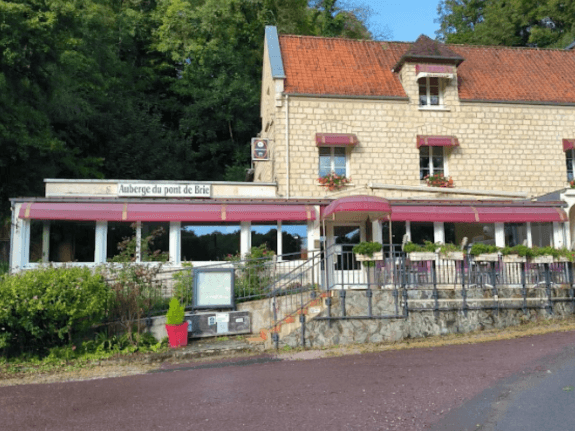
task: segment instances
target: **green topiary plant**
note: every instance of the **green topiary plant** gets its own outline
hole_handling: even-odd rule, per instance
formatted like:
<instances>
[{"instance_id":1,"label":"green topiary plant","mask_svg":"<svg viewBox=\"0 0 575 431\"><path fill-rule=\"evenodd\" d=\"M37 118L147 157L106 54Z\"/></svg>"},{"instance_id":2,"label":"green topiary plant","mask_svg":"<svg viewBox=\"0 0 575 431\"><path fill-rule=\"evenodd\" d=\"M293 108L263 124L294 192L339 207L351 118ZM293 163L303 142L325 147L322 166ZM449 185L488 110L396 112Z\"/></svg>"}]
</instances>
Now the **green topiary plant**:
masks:
<instances>
[{"instance_id":1,"label":"green topiary plant","mask_svg":"<svg viewBox=\"0 0 575 431\"><path fill-rule=\"evenodd\" d=\"M166 325L178 325L182 324L184 320L185 308L182 306L177 298L173 297L170 302L168 311L166 315Z\"/></svg>"},{"instance_id":2,"label":"green topiary plant","mask_svg":"<svg viewBox=\"0 0 575 431\"><path fill-rule=\"evenodd\" d=\"M375 253L379 252L382 248L382 244L378 242L361 242L353 247L352 251L356 254L361 255L367 256L373 258ZM375 264L374 260L368 260L363 263L368 267L374 267Z\"/></svg>"},{"instance_id":3,"label":"green topiary plant","mask_svg":"<svg viewBox=\"0 0 575 431\"><path fill-rule=\"evenodd\" d=\"M378 242L361 242L353 247L352 251L356 254L360 254L370 256L368 257L373 257L374 253L381 251L382 247L382 244Z\"/></svg>"},{"instance_id":4,"label":"green topiary plant","mask_svg":"<svg viewBox=\"0 0 575 431\"><path fill-rule=\"evenodd\" d=\"M497 253L500 250L494 245L489 245L481 243L476 243L472 245L472 246L469 253L474 256L477 256L481 254Z\"/></svg>"}]
</instances>

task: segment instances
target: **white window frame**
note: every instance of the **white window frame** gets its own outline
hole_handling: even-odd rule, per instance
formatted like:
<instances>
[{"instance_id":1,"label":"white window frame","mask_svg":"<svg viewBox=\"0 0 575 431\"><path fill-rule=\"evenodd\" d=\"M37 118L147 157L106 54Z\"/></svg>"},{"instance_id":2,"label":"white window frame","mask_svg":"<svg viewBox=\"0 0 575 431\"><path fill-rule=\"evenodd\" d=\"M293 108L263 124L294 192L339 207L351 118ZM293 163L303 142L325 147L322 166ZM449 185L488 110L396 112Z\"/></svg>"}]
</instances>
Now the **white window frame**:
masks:
<instances>
[{"instance_id":1,"label":"white window frame","mask_svg":"<svg viewBox=\"0 0 575 431\"><path fill-rule=\"evenodd\" d=\"M350 156L349 152L348 147L344 146L332 146L328 147L318 147L321 148L330 148L330 172L333 173L335 172L335 148L343 148L345 156L345 177L348 178L350 177ZM321 154L320 156L319 152L322 150L318 150L318 177L319 175Z\"/></svg>"},{"instance_id":2,"label":"white window frame","mask_svg":"<svg viewBox=\"0 0 575 431\"><path fill-rule=\"evenodd\" d=\"M430 87L431 89L430 80L433 77L423 77L417 82L418 86L418 105L420 109L444 109L444 100L443 79L438 77L438 89L439 105L431 105L431 100ZM426 98L427 104L423 106L420 102L421 95L419 91L420 83L419 81L425 79L426 94Z\"/></svg>"},{"instance_id":3,"label":"white window frame","mask_svg":"<svg viewBox=\"0 0 575 431\"><path fill-rule=\"evenodd\" d=\"M432 161L433 153L440 150L442 151L443 164L443 168L444 176L447 177L449 176L448 169L447 157L445 147L441 146L428 146L429 150L428 163L429 175L431 176L434 174ZM420 147L419 163L419 167L420 171L419 175L421 178L421 149L424 146ZM424 180L420 178L421 181L425 181ZM437 150L432 150L435 148Z\"/></svg>"},{"instance_id":4,"label":"white window frame","mask_svg":"<svg viewBox=\"0 0 575 431\"><path fill-rule=\"evenodd\" d=\"M567 181L568 182L569 182L574 179L575 179L575 165L574 167L575 159L575 149L572 149L565 151L566 159ZM571 159L572 163L571 164L571 173L567 167L567 159ZM570 177L571 174L571 179Z\"/></svg>"}]
</instances>

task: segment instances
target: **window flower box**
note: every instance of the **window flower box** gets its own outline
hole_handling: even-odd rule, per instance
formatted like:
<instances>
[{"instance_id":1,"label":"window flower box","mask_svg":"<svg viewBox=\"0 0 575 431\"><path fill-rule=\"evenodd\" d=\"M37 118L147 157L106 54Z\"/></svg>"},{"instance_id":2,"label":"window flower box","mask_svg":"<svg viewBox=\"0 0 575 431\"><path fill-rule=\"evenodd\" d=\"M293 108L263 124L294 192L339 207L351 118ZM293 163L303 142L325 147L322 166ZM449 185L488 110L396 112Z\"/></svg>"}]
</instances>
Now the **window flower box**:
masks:
<instances>
[{"instance_id":1,"label":"window flower box","mask_svg":"<svg viewBox=\"0 0 575 431\"><path fill-rule=\"evenodd\" d=\"M454 187L453 179L450 177L445 177L440 173L436 173L438 174L428 175L424 179L429 187L452 188Z\"/></svg>"},{"instance_id":2,"label":"window flower box","mask_svg":"<svg viewBox=\"0 0 575 431\"><path fill-rule=\"evenodd\" d=\"M435 260L437 256L437 254L433 252L411 252L407 254L411 262L412 261L428 261Z\"/></svg>"},{"instance_id":3,"label":"window flower box","mask_svg":"<svg viewBox=\"0 0 575 431\"><path fill-rule=\"evenodd\" d=\"M383 252L379 251L381 252L374 252L372 256L365 254L357 254L355 255L355 259L360 262L371 261L379 261L383 260Z\"/></svg>"},{"instance_id":4,"label":"window flower box","mask_svg":"<svg viewBox=\"0 0 575 431\"><path fill-rule=\"evenodd\" d=\"M526 258L525 256L521 256L513 254L509 254L511 255L506 255L502 256L502 261L505 263L525 263L527 259Z\"/></svg>"},{"instance_id":5,"label":"window flower box","mask_svg":"<svg viewBox=\"0 0 575 431\"><path fill-rule=\"evenodd\" d=\"M333 172L318 178L319 185L326 188L330 191L336 191L344 188L347 184L351 182L351 178L348 178L344 175L339 175Z\"/></svg>"},{"instance_id":6,"label":"window flower box","mask_svg":"<svg viewBox=\"0 0 575 431\"><path fill-rule=\"evenodd\" d=\"M475 261L484 262L497 262L499 259L499 254L497 253L481 253L483 254L476 255L474 259Z\"/></svg>"},{"instance_id":7,"label":"window flower box","mask_svg":"<svg viewBox=\"0 0 575 431\"><path fill-rule=\"evenodd\" d=\"M564 256L560 256L556 258L554 258L554 262L564 263L567 262L571 262L571 261L568 257Z\"/></svg>"},{"instance_id":8,"label":"window flower box","mask_svg":"<svg viewBox=\"0 0 575 431\"><path fill-rule=\"evenodd\" d=\"M464 252L462 251L449 251L451 252L447 252L443 257L448 260L464 260Z\"/></svg>"},{"instance_id":9,"label":"window flower box","mask_svg":"<svg viewBox=\"0 0 575 431\"><path fill-rule=\"evenodd\" d=\"M541 255L539 256L535 256L530 259L530 262L536 264L547 264L554 263L554 257L551 255Z\"/></svg>"}]
</instances>

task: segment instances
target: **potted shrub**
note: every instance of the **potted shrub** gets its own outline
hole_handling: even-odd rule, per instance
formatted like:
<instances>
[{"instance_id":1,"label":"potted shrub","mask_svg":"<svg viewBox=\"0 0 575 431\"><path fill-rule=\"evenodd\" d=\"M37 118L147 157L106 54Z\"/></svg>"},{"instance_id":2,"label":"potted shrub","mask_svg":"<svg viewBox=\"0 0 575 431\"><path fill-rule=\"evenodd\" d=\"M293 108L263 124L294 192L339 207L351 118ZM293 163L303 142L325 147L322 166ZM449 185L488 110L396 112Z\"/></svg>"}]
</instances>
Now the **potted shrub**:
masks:
<instances>
[{"instance_id":1,"label":"potted shrub","mask_svg":"<svg viewBox=\"0 0 575 431\"><path fill-rule=\"evenodd\" d=\"M166 330L168 334L170 347L174 348L187 345L188 333L187 328L187 324L184 320L185 308L182 306L177 298L173 297L170 302L168 311L166 315Z\"/></svg>"},{"instance_id":2,"label":"potted shrub","mask_svg":"<svg viewBox=\"0 0 575 431\"><path fill-rule=\"evenodd\" d=\"M362 242L354 246L352 250L356 255L356 260L359 261L365 262L367 266L374 266L374 261L383 260L382 244L378 242Z\"/></svg>"},{"instance_id":3,"label":"potted shrub","mask_svg":"<svg viewBox=\"0 0 575 431\"><path fill-rule=\"evenodd\" d=\"M469 253L474 256L474 260L476 261L493 262L497 262L499 259L499 249L493 245L489 245L481 243L476 243L472 245Z\"/></svg>"},{"instance_id":4,"label":"potted shrub","mask_svg":"<svg viewBox=\"0 0 575 431\"><path fill-rule=\"evenodd\" d=\"M411 261L428 261L436 259L436 249L440 248L440 244L434 244L429 241L425 241L423 246L415 244L411 242L406 243L403 250L408 256Z\"/></svg>"}]
</instances>

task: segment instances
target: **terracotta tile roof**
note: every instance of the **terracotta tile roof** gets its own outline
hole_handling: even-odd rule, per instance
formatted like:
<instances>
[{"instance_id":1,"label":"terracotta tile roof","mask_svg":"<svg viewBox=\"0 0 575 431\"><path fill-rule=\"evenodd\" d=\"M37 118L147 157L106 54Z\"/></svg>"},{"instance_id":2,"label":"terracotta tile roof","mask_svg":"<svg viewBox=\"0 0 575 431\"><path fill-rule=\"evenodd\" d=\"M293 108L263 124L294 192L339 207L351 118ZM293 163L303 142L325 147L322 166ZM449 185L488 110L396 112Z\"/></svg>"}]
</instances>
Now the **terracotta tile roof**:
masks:
<instances>
[{"instance_id":1,"label":"terracotta tile roof","mask_svg":"<svg viewBox=\"0 0 575 431\"><path fill-rule=\"evenodd\" d=\"M407 97L397 75L390 71L410 44L347 40L349 39L290 36L280 35L280 45L286 76L285 89L286 93L298 93L320 95L349 95Z\"/></svg>"},{"instance_id":2,"label":"terracotta tile roof","mask_svg":"<svg viewBox=\"0 0 575 431\"><path fill-rule=\"evenodd\" d=\"M406 97L398 75L390 71L413 44L401 42L356 41L345 39L302 36L280 35L280 45L286 74L285 91L289 94L340 95L395 97ZM575 103L575 51L540 49L453 45L444 45L452 52L466 59L457 67L460 100L483 100L519 102L523 101L553 103Z\"/></svg>"}]
</instances>

